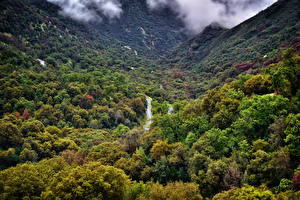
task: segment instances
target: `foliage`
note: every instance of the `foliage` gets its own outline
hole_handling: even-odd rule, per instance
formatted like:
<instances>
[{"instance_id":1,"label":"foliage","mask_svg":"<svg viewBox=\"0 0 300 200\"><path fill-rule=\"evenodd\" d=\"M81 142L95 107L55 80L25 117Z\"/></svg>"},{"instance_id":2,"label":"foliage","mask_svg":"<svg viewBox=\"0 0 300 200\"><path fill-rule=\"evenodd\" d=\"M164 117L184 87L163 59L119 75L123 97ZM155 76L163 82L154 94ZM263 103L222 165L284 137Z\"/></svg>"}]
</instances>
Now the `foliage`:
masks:
<instances>
[{"instance_id":1,"label":"foliage","mask_svg":"<svg viewBox=\"0 0 300 200\"><path fill-rule=\"evenodd\" d=\"M213 197L213 200L230 200L239 199L252 200L256 199L263 200L274 200L276 199L274 194L269 190L268 190L265 188L256 188L252 186L247 186L240 188L236 188L220 193Z\"/></svg>"},{"instance_id":2,"label":"foliage","mask_svg":"<svg viewBox=\"0 0 300 200\"><path fill-rule=\"evenodd\" d=\"M152 184L148 187L150 187L149 191L149 195L143 198L143 197L140 199L151 200L201 200L203 199L201 195L199 195L199 191L197 185L193 183L188 183L176 182L174 183L168 183L165 187L159 184Z\"/></svg>"},{"instance_id":3,"label":"foliage","mask_svg":"<svg viewBox=\"0 0 300 200\"><path fill-rule=\"evenodd\" d=\"M58 173L50 184L46 191L42 193L42 199L58 199L56 198L65 199L105 199L120 200L125 199L125 192L130 182L128 178L123 171L110 166L103 166L96 162L91 162L81 166L79 166L72 169L64 170Z\"/></svg>"}]
</instances>

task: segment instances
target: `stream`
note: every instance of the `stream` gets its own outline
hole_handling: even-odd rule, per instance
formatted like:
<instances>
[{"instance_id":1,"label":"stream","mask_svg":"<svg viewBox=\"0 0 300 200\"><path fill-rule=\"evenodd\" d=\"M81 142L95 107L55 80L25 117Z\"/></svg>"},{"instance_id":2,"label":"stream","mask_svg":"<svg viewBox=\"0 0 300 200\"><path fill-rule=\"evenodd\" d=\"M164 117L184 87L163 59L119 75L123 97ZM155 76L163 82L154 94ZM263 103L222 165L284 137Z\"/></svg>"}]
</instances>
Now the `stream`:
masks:
<instances>
[{"instance_id":1,"label":"stream","mask_svg":"<svg viewBox=\"0 0 300 200\"><path fill-rule=\"evenodd\" d=\"M169 105L168 113L166 114L171 115L173 113L174 109L175 108L171 105Z\"/></svg>"},{"instance_id":2,"label":"stream","mask_svg":"<svg viewBox=\"0 0 300 200\"><path fill-rule=\"evenodd\" d=\"M150 97L146 96L147 105L146 114L146 122L144 126L144 130L147 131L151 130L150 129L150 127L153 121L152 120L153 115L152 114L152 104L151 106L152 99Z\"/></svg>"},{"instance_id":3,"label":"stream","mask_svg":"<svg viewBox=\"0 0 300 200\"><path fill-rule=\"evenodd\" d=\"M152 123L153 122L152 117L153 119L152 108L152 101L151 97L147 96L146 97L147 106L146 111L146 122L144 126L144 130L147 131L149 131ZM168 113L167 114L169 115L173 113L174 109L175 108L171 105L169 105Z\"/></svg>"}]
</instances>

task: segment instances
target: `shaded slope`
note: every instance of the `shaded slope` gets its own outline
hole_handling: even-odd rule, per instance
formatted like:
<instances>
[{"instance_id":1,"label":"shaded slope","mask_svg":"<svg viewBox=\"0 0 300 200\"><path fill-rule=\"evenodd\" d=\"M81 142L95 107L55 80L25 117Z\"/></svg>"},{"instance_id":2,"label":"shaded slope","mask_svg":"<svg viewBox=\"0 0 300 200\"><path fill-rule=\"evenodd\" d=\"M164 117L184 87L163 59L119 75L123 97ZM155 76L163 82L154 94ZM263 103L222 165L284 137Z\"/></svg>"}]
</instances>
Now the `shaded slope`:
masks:
<instances>
[{"instance_id":1,"label":"shaded slope","mask_svg":"<svg viewBox=\"0 0 300 200\"><path fill-rule=\"evenodd\" d=\"M187 39L187 37L183 31L184 27L183 23L178 19L175 13L168 9L158 12L149 10L147 6L146 0L121 0L123 12L119 19L115 19L111 21L104 17L102 23L90 23L96 32L100 33L111 39L118 40L128 46L139 54L143 54L147 56L157 56L169 52L180 43ZM50 15L54 13L58 13L58 8L53 10L49 10L49 3L45 2L45 0L30 0L33 4L46 12Z\"/></svg>"},{"instance_id":2,"label":"shaded slope","mask_svg":"<svg viewBox=\"0 0 300 200\"><path fill-rule=\"evenodd\" d=\"M298 0L286 0L284 1L279 1L267 9L252 18L237 26L229 30L225 31L218 28L208 28L202 33L191 39L176 49L173 53L169 54L163 62L174 66L192 70L198 73L201 77L202 81L213 80L203 83L203 87L213 87L223 81L238 74L243 71L236 66L248 64L254 69L258 66L256 63L270 62L271 58L275 57L278 51L282 48L286 48L298 42L300 34L300 9ZM208 31L212 37L207 36Z\"/></svg>"},{"instance_id":3,"label":"shaded slope","mask_svg":"<svg viewBox=\"0 0 300 200\"><path fill-rule=\"evenodd\" d=\"M118 65L122 67L125 65L135 66L137 62L140 63L141 58L133 55L135 53L123 47L125 45L102 34L94 30L92 26L81 24L54 14L57 7L47 3L41 5L47 5L49 10L45 11L40 9L26 1L18 1L14 0L10 1L3 0L0 5L0 31L2 34L1 40L14 45L25 50L31 55L42 59L53 58L57 64L62 64L70 62L76 67L83 68L92 67L96 62L100 66L110 67ZM96 61L94 62L88 58L92 58ZM7 32L10 36L5 35Z\"/></svg>"}]
</instances>

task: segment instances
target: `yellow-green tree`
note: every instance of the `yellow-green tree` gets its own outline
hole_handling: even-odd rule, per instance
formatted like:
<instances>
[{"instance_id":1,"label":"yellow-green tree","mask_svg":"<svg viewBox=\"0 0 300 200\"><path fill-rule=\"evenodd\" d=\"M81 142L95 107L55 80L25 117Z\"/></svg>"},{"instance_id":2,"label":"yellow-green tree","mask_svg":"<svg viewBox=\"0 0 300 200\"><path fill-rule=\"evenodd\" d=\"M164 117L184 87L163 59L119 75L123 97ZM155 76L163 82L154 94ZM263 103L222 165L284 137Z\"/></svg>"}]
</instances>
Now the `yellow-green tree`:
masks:
<instances>
[{"instance_id":1,"label":"yellow-green tree","mask_svg":"<svg viewBox=\"0 0 300 200\"><path fill-rule=\"evenodd\" d=\"M129 179L122 170L115 168L111 166L104 166L96 162L91 162L81 166L75 168L62 171L56 175L54 179L50 185L47 189L42 195L42 199L46 199L49 200L53 199L76 200L89 200L93 199L110 200L121 200L125 199L126 190L130 183Z\"/></svg>"},{"instance_id":2,"label":"yellow-green tree","mask_svg":"<svg viewBox=\"0 0 300 200\"><path fill-rule=\"evenodd\" d=\"M252 186L244 186L246 187L238 188L234 188L228 191L225 191L218 194L213 197L213 200L236 200L240 199L247 200L275 200L277 199L273 193L269 190L263 187L256 188Z\"/></svg>"},{"instance_id":3,"label":"yellow-green tree","mask_svg":"<svg viewBox=\"0 0 300 200\"><path fill-rule=\"evenodd\" d=\"M28 163L23 164L4 170L0 172L0 199L5 200L33 199L39 199L40 195L45 189L56 173L67 167L66 162L61 158L52 158L54 159L46 160L42 161L36 164Z\"/></svg>"}]
</instances>

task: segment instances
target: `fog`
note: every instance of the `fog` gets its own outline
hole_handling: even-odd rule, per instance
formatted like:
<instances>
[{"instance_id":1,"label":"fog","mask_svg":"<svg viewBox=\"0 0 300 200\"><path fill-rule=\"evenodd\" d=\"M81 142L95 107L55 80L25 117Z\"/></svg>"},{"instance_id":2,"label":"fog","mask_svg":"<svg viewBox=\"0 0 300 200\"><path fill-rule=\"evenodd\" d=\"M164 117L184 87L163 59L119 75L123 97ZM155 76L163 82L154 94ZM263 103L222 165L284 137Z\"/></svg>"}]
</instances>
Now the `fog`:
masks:
<instances>
[{"instance_id":1,"label":"fog","mask_svg":"<svg viewBox=\"0 0 300 200\"><path fill-rule=\"evenodd\" d=\"M262 10L273 4L277 0L147 0L147 3L150 9L160 10L162 8L167 7L171 9L176 12L186 25L187 29L195 33L201 32L206 26L212 23L218 23L225 27L230 28L238 24L255 15Z\"/></svg>"},{"instance_id":2,"label":"fog","mask_svg":"<svg viewBox=\"0 0 300 200\"><path fill-rule=\"evenodd\" d=\"M97 21L101 22L104 15L110 19L116 18L120 16L122 12L121 5L118 0L46 0L61 7L61 14L72 18L76 20L88 22L91 21Z\"/></svg>"},{"instance_id":3,"label":"fog","mask_svg":"<svg viewBox=\"0 0 300 200\"><path fill-rule=\"evenodd\" d=\"M162 8L169 8L175 12L180 19L184 22L186 29L193 33L199 33L207 26L213 23L217 23L225 27L230 28L238 24L255 15L272 4L277 0L146 0L149 10L164 11ZM121 17L122 12L122 6L119 0L47 0L61 7L61 14L73 18L73 19L87 22L92 21L101 22L104 16L105 17L112 19Z\"/></svg>"}]
</instances>

